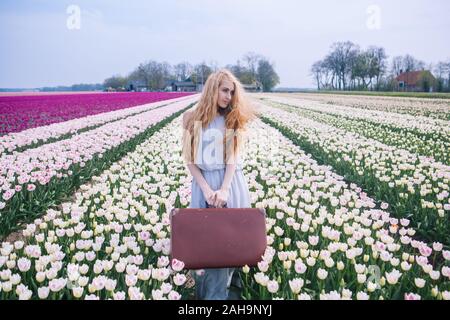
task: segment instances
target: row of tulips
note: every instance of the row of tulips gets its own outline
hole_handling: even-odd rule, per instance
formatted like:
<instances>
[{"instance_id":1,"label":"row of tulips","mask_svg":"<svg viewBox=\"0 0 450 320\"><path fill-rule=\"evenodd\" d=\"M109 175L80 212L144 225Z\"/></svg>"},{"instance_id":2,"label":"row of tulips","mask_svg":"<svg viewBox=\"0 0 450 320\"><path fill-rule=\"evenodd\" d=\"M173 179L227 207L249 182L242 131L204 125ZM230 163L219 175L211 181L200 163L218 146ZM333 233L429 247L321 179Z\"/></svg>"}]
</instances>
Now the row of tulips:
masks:
<instances>
[{"instance_id":1,"label":"row of tulips","mask_svg":"<svg viewBox=\"0 0 450 320\"><path fill-rule=\"evenodd\" d=\"M351 119L365 120L374 124L388 126L394 129L400 128L418 135L423 135L427 138L436 140L440 139L450 143L450 130L449 121L430 118L422 116L415 116L375 110L360 109L352 107L333 105L331 106L320 102L291 98L270 95L265 97L270 101L287 104L301 108L335 115Z\"/></svg>"},{"instance_id":2,"label":"row of tulips","mask_svg":"<svg viewBox=\"0 0 450 320\"><path fill-rule=\"evenodd\" d=\"M74 135L94 129L104 124L126 118L130 116L139 114L168 104L190 98L188 97L183 97L171 99L167 95L168 100L163 100L156 102L147 104L89 116L73 119L68 121L55 123L49 125L23 130L25 131L10 133L0 137L0 155L9 154L13 152L20 152L30 148L35 148L41 145L69 138Z\"/></svg>"},{"instance_id":3,"label":"row of tulips","mask_svg":"<svg viewBox=\"0 0 450 320\"><path fill-rule=\"evenodd\" d=\"M309 118L320 122L376 140L388 145L394 146L398 148L407 150L410 152L434 158L437 161L450 166L450 141L435 139L407 130L400 128L394 128L369 121L358 119L353 119L342 116L290 106L289 105L266 101L267 104L298 114L301 117Z\"/></svg>"},{"instance_id":4,"label":"row of tulips","mask_svg":"<svg viewBox=\"0 0 450 320\"><path fill-rule=\"evenodd\" d=\"M251 126L246 148L244 173L248 180L253 206L265 208L267 213L268 246L261 262L254 268L243 267L241 275L244 285L242 296L246 299L420 299L450 299L449 267L450 252L444 250L439 242L431 246L414 239L415 231L409 225L409 219L393 219L386 210L376 208L376 203L355 185L349 185L327 167L319 165L278 131L256 120ZM2 244L0 252L1 299L174 299L187 298L193 292L185 287L187 273L181 262L169 263L170 245L170 231L169 212L174 207L188 206L191 181L181 157L181 117L162 129L101 175L92 179L92 184L82 186L72 202L65 203L59 210L49 210L44 217L27 226L23 233L25 240Z\"/></svg>"},{"instance_id":5,"label":"row of tulips","mask_svg":"<svg viewBox=\"0 0 450 320\"><path fill-rule=\"evenodd\" d=\"M415 239L415 229L411 227L409 219L399 219L391 217L387 203L383 203L381 207L355 184L349 184L327 166L321 166L301 149L273 128L258 123L252 128L248 152L246 174L249 178L254 206L266 208L267 213L268 247L263 258L256 268L243 268L244 291L243 296L247 299L361 299L450 299L450 251L443 249L443 245L437 242L428 244Z\"/></svg>"},{"instance_id":6,"label":"row of tulips","mask_svg":"<svg viewBox=\"0 0 450 320\"><path fill-rule=\"evenodd\" d=\"M111 123L75 136L70 139L60 141L0 158L0 236L4 236L8 232L19 227L19 223L33 218L48 207L60 201L61 197L70 195L74 189L94 175L102 171L108 166L130 151L158 129L161 121L167 118L192 104L196 98L194 97L189 99L174 103L159 109L152 110Z\"/></svg>"},{"instance_id":7,"label":"row of tulips","mask_svg":"<svg viewBox=\"0 0 450 320\"><path fill-rule=\"evenodd\" d=\"M288 97L295 97L325 103L329 105L348 106L361 109L385 111L415 116L423 116L437 119L450 120L450 99L438 99L407 97L392 97L369 95L316 94L306 93L298 93L296 94L276 94Z\"/></svg>"},{"instance_id":8,"label":"row of tulips","mask_svg":"<svg viewBox=\"0 0 450 320\"><path fill-rule=\"evenodd\" d=\"M178 113L178 120L163 127L125 156L99 175L93 177L90 183L83 184L74 195L73 200L63 203L60 207L47 210L46 214L27 226L23 232L24 238L13 243L7 242L2 243L0 251L0 299L112 299L116 300L167 299L175 300L189 297L193 290L186 287L187 275L181 262L170 263L169 210L177 203L186 206L188 180L180 156L179 136L174 133L181 120Z\"/></svg>"},{"instance_id":9,"label":"row of tulips","mask_svg":"<svg viewBox=\"0 0 450 320\"><path fill-rule=\"evenodd\" d=\"M6 134L12 132L19 132L29 128L32 128L70 120L96 114L103 113L159 101L189 95L192 93L178 92L121 92L119 93L104 93L70 94L34 95L12 96L0 96L0 135Z\"/></svg>"},{"instance_id":10,"label":"row of tulips","mask_svg":"<svg viewBox=\"0 0 450 320\"><path fill-rule=\"evenodd\" d=\"M378 141L360 136L353 133L306 118L295 116L290 112L264 105L259 104L266 120L280 129L303 149L311 154L322 163L330 165L347 179L365 188L377 199L390 204L393 214L399 218L410 218L421 236L429 240L440 241L446 244L450 244L450 199L449 195L450 167L426 157L418 156L407 151L386 145Z\"/></svg>"}]
</instances>

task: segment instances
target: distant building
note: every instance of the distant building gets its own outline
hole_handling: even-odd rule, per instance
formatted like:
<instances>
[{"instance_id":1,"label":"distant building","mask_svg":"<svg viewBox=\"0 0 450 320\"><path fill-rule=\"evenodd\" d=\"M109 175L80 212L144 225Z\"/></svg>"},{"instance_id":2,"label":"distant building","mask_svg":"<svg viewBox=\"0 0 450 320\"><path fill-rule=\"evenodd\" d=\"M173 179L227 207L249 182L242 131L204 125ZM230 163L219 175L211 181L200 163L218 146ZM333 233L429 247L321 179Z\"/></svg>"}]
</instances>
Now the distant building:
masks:
<instances>
[{"instance_id":1,"label":"distant building","mask_svg":"<svg viewBox=\"0 0 450 320\"><path fill-rule=\"evenodd\" d=\"M429 92L433 91L436 82L435 78L429 70L424 70L420 71L401 72L395 79L396 83L396 89L399 91L422 91Z\"/></svg>"},{"instance_id":2,"label":"distant building","mask_svg":"<svg viewBox=\"0 0 450 320\"><path fill-rule=\"evenodd\" d=\"M127 91L134 91L139 92L150 91L150 87L147 85L141 80L129 80L126 86Z\"/></svg>"},{"instance_id":3,"label":"distant building","mask_svg":"<svg viewBox=\"0 0 450 320\"><path fill-rule=\"evenodd\" d=\"M243 88L244 88L246 92L261 92L263 91L263 87L261 83L259 81L256 81L252 84L243 84Z\"/></svg>"},{"instance_id":4,"label":"distant building","mask_svg":"<svg viewBox=\"0 0 450 320\"><path fill-rule=\"evenodd\" d=\"M191 76L183 81L172 81L171 83L172 91L183 92L198 92L202 91L202 84L196 83L192 81Z\"/></svg>"}]
</instances>

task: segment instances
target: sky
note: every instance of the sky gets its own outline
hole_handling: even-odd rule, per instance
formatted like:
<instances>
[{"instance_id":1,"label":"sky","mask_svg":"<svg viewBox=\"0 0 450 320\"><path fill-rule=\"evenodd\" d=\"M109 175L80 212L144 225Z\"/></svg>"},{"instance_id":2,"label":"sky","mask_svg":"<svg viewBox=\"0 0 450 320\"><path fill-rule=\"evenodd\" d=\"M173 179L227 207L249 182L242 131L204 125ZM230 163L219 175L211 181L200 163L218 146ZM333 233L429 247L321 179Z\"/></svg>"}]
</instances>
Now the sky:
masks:
<instances>
[{"instance_id":1,"label":"sky","mask_svg":"<svg viewBox=\"0 0 450 320\"><path fill-rule=\"evenodd\" d=\"M389 57L410 54L428 64L450 59L450 0L372 0L313 1L283 0L167 0L162 1L112 0L33 0L1 0L0 5L0 88L33 88L46 86L69 85L77 83L99 83L114 74L126 75L142 62L153 60L175 64L185 60L195 64L203 61L217 63L220 67L234 63L248 52L253 52L263 55L273 62L280 79L280 87L314 88L314 82L309 70L312 64L326 55L333 42L350 40L363 48L373 45L384 47Z\"/></svg>"}]
</instances>

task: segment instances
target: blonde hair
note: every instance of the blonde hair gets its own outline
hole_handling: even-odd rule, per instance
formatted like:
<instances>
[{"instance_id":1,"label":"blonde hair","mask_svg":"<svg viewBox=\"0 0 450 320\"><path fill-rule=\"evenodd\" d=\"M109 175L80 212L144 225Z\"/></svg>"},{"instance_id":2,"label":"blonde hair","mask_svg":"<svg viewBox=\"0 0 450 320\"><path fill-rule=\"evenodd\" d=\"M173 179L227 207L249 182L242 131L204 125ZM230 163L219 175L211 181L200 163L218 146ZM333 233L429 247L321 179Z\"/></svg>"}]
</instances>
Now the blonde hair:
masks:
<instances>
[{"instance_id":1,"label":"blonde hair","mask_svg":"<svg viewBox=\"0 0 450 320\"><path fill-rule=\"evenodd\" d=\"M209 125L218 114L218 102L219 88L223 81L227 80L233 83L234 87L234 94L229 105L226 109L225 120L225 128L226 133L223 140L224 146L224 158L227 164L234 160L235 156L239 151L243 144L244 140L243 134L246 130L246 124L250 121L257 117L256 111L250 104L245 96L244 90L239 80L227 69L222 69L211 74L208 78L206 82L198 104L189 118L184 128L182 141L183 143L182 154L185 162L190 164L196 161L197 149L199 144L200 134L201 130ZM231 151L232 145L234 147Z\"/></svg>"}]
</instances>

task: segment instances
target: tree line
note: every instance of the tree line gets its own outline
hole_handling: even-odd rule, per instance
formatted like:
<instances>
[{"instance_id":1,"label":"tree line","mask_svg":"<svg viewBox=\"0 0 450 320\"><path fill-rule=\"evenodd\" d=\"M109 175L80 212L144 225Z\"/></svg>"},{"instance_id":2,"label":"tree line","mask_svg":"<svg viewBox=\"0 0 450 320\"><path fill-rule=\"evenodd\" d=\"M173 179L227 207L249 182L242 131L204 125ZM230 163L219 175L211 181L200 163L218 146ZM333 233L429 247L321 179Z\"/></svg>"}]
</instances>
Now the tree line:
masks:
<instances>
[{"instance_id":1,"label":"tree line","mask_svg":"<svg viewBox=\"0 0 450 320\"><path fill-rule=\"evenodd\" d=\"M173 65L166 62L159 62L154 60L150 60L140 64L126 76L116 75L106 79L103 84L105 88L111 88L117 90L126 90L130 82L134 82L139 83L153 91L161 91L166 89L168 83L175 81L184 81L189 78L195 84L204 84L209 75L219 69L219 65L215 62L194 64L186 61ZM252 52L248 52L243 56L242 61L238 59L235 64L229 64L224 67L228 69L244 84L261 84L263 91L271 91L280 81L279 77L275 70L275 64L265 57L259 54Z\"/></svg>"},{"instance_id":2,"label":"tree line","mask_svg":"<svg viewBox=\"0 0 450 320\"><path fill-rule=\"evenodd\" d=\"M378 46L371 46L366 49L362 49L356 44L350 41L333 43L328 54L323 59L318 61L313 64L310 70L316 84L317 90L363 90L386 91L392 91L396 88L395 78L402 72L418 71L427 69L431 72L433 72L436 79L435 86L435 90L439 92L450 91L450 59L447 61L439 62L435 65L430 64L426 65L424 61L419 60L408 54L401 56L395 56L389 61L385 49Z\"/></svg>"}]
</instances>

